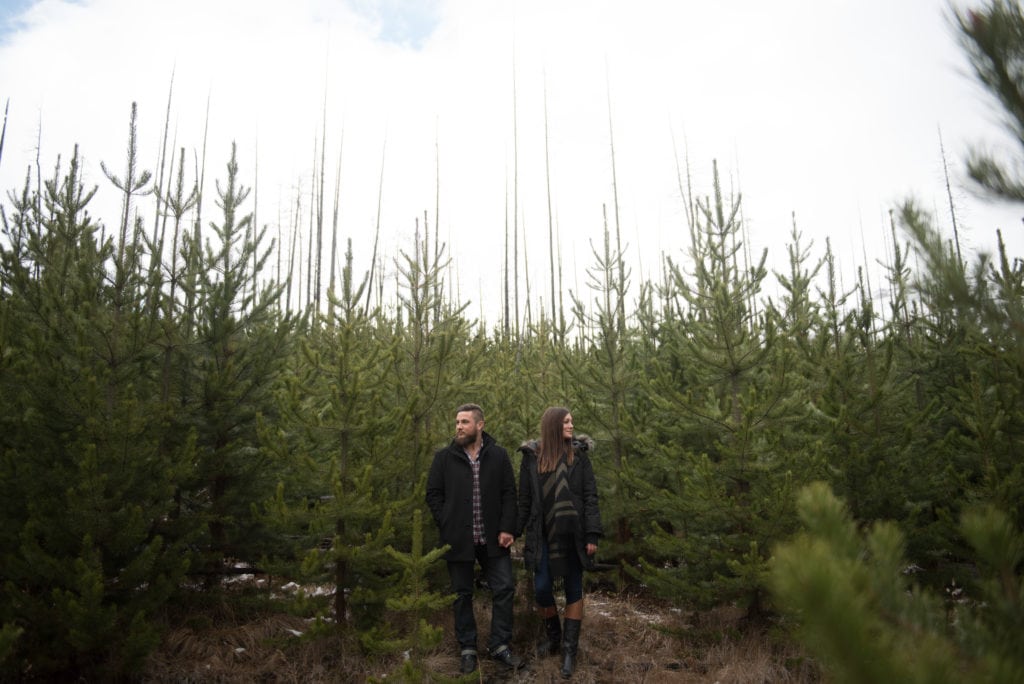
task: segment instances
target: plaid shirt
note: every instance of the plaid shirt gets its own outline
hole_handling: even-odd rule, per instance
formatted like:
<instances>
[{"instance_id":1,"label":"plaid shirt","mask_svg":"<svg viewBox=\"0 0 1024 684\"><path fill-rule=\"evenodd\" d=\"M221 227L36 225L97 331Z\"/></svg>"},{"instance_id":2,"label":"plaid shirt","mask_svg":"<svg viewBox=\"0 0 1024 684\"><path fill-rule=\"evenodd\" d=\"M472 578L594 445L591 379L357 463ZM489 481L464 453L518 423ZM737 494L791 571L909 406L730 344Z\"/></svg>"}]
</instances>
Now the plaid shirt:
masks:
<instances>
[{"instance_id":1,"label":"plaid shirt","mask_svg":"<svg viewBox=\"0 0 1024 684\"><path fill-rule=\"evenodd\" d=\"M473 475L472 498L473 520L473 543L476 545L482 545L486 544L482 518L482 509L480 487L480 453L478 451L475 459L467 450L466 454L471 466Z\"/></svg>"}]
</instances>

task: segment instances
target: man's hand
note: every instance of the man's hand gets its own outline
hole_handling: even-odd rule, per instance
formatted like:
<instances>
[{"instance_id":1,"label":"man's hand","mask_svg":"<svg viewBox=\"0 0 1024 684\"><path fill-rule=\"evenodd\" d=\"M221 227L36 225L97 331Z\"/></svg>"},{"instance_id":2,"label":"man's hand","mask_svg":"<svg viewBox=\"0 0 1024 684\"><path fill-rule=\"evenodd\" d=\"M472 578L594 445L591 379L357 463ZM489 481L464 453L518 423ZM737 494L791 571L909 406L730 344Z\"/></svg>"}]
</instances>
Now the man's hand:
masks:
<instances>
[{"instance_id":1,"label":"man's hand","mask_svg":"<svg viewBox=\"0 0 1024 684\"><path fill-rule=\"evenodd\" d=\"M508 548L513 544L514 538L512 534L505 532L500 532L498 539L499 545L504 548Z\"/></svg>"},{"instance_id":2,"label":"man's hand","mask_svg":"<svg viewBox=\"0 0 1024 684\"><path fill-rule=\"evenodd\" d=\"M591 556L595 554L597 550L597 545L589 542L586 546L586 553Z\"/></svg>"}]
</instances>

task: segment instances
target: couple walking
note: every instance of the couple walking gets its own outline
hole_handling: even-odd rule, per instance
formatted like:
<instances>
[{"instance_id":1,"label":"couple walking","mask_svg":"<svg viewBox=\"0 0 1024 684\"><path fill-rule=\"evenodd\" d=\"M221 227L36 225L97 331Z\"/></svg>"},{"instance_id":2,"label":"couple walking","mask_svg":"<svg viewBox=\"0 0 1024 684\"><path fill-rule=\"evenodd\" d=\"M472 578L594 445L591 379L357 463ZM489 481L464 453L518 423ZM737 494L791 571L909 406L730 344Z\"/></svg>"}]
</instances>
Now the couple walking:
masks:
<instances>
[{"instance_id":1,"label":"couple walking","mask_svg":"<svg viewBox=\"0 0 1024 684\"><path fill-rule=\"evenodd\" d=\"M483 411L477 404L464 404L456 409L455 436L450 445L436 452L427 479L426 500L439 529L441 543L451 545L446 557L454 600L455 634L459 644L462 672L467 674L477 670L477 632L472 603L475 565L480 564L492 593L492 615L488 655L497 664L511 670L522 668L526 662L511 650L514 586L510 549L515 538L525 533L524 561L533 574L535 601L545 629L538 647L538 655L562 655L562 677L570 678L575 667L583 610L583 569L592 564L602 532L594 472L587 452L593 444L586 436L574 440L572 414L564 407L549 407L541 417L540 438L523 443L518 496L509 454L484 429ZM555 578L563 579L565 598L564 624L559 618L554 593Z\"/></svg>"}]
</instances>

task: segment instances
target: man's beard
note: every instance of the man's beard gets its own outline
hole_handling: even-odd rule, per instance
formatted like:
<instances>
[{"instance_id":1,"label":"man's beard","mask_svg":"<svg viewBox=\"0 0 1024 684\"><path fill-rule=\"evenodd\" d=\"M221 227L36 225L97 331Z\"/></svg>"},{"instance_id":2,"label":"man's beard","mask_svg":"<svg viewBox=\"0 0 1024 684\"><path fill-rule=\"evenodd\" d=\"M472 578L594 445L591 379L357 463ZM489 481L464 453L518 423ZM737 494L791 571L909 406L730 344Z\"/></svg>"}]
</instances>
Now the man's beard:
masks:
<instances>
[{"instance_id":1,"label":"man's beard","mask_svg":"<svg viewBox=\"0 0 1024 684\"><path fill-rule=\"evenodd\" d=\"M471 432L467 431L460 436L456 434L455 441L459 446L464 447L474 444L477 441L478 433L475 429Z\"/></svg>"}]
</instances>

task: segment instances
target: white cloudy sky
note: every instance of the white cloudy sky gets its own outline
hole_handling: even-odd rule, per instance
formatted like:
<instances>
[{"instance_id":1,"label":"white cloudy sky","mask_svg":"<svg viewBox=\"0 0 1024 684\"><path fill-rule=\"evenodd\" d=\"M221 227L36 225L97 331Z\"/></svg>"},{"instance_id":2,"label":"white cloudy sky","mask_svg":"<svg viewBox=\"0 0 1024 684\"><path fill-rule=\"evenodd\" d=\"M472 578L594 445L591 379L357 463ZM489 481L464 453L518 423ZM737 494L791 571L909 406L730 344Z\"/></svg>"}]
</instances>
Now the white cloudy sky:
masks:
<instances>
[{"instance_id":1,"label":"white cloudy sky","mask_svg":"<svg viewBox=\"0 0 1024 684\"><path fill-rule=\"evenodd\" d=\"M119 173L123 169L130 105L138 102L141 164L156 169L172 75L171 137L190 159L201 153L208 100L207 191L223 172L234 139L246 185L258 184L258 222L291 225L297 191L307 213L315 147L320 138L326 96L327 212L340 165L342 235L353 239L358 268L368 269L383 155L382 247L390 257L410 246L416 219L439 208L441 234L448 243L460 297L471 301L470 314L498 321L506 217L516 201L535 300L548 292L548 214L544 124L546 98L552 207L564 257L566 288L584 292L591 239L600 242L603 205L612 216L611 117L621 221L635 280L652 278L662 252L679 257L688 240L675 164L687 154L698 194L708 194L713 159L730 187L741 189L751 244L782 269L793 217L818 256L830 235L849 285L856 267L882 257L890 207L911 194L950 225L938 136L941 128L966 244L989 249L1001 227L1015 255L1024 253L1019 208L992 206L974 197L963 184L962 161L969 144L1002 142L997 113L968 73L942 0L733 0L727 1L489 0L0 0L0 104L10 102L0 179L3 192L20 186L40 144L44 171L77 143L86 161L86 182L100 186L93 212L110 226L118 222L118 194L100 172L99 161ZM518 165L518 194L513 195L512 177ZM209 201L204 218L216 219Z\"/></svg>"}]
</instances>

